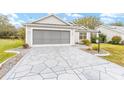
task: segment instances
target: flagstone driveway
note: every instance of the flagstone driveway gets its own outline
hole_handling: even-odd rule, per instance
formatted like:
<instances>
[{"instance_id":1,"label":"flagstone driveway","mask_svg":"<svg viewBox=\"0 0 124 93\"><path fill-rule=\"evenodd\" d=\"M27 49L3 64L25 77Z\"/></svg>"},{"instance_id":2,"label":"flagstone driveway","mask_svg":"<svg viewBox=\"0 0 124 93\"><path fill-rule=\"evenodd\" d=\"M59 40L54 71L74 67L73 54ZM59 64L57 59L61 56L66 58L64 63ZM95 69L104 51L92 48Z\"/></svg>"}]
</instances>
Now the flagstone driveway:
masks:
<instances>
[{"instance_id":1,"label":"flagstone driveway","mask_svg":"<svg viewBox=\"0 0 124 93\"><path fill-rule=\"evenodd\" d=\"M109 80L124 79L124 68L100 58L85 52L81 50L76 47L68 46L60 46L58 47L45 47L31 48L31 49L17 64L1 79L8 80L49 80L47 79L54 80L95 80Z\"/></svg>"}]
</instances>

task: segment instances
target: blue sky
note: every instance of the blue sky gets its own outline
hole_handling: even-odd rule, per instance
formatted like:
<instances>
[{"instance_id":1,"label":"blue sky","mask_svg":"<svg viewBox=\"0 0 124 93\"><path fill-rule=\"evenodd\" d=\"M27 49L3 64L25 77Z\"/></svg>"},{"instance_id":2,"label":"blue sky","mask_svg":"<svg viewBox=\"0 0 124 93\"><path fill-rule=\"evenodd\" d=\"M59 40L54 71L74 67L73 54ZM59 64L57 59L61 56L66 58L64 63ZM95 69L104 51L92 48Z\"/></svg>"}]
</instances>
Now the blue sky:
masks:
<instances>
[{"instance_id":1,"label":"blue sky","mask_svg":"<svg viewBox=\"0 0 124 93\"><path fill-rule=\"evenodd\" d=\"M109 13L56 13L54 14L58 16L65 21L69 21L70 22L75 19L78 18L82 18L86 16L95 16L100 18L100 20L106 24L112 23L117 21L121 21L124 22L124 13L111 13L113 14ZM23 26L22 25L22 24L32 21L45 16L49 15L49 13L3 13L1 14L6 15L8 16L11 23L17 27Z\"/></svg>"}]
</instances>

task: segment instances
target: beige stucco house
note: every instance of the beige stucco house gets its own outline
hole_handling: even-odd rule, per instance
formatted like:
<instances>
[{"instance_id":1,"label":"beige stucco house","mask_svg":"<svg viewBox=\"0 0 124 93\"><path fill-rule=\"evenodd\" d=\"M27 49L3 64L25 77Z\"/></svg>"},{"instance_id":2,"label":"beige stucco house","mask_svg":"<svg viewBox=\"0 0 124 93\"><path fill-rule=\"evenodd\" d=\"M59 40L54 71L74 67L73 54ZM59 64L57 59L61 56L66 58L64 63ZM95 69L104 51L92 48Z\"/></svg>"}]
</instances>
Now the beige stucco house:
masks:
<instances>
[{"instance_id":1,"label":"beige stucco house","mask_svg":"<svg viewBox=\"0 0 124 93\"><path fill-rule=\"evenodd\" d=\"M85 31L86 35L85 33L86 36L84 36L85 38L90 40L91 32L93 31L90 31L86 28L83 26L78 26L74 24L69 23L64 21L55 15L51 14L52 15L49 15L43 18L41 18L37 20L30 23L27 23L26 26L26 43L33 47L34 46L52 46L50 45L54 46L67 45L75 45L75 44L80 42L80 39L82 39L82 35Z\"/></svg>"}]
</instances>

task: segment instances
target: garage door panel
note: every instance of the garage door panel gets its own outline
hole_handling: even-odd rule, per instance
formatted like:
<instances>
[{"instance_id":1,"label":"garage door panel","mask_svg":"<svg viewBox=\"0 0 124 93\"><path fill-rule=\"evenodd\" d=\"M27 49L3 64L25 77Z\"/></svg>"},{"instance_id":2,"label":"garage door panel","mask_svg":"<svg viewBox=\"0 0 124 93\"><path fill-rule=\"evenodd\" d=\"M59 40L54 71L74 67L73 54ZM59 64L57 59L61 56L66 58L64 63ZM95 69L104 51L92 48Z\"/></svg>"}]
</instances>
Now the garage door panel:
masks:
<instances>
[{"instance_id":1,"label":"garage door panel","mask_svg":"<svg viewBox=\"0 0 124 93\"><path fill-rule=\"evenodd\" d=\"M55 39L60 39L61 33L57 31L53 31L51 34L52 39L57 40Z\"/></svg>"},{"instance_id":2,"label":"garage door panel","mask_svg":"<svg viewBox=\"0 0 124 93\"><path fill-rule=\"evenodd\" d=\"M61 40L62 44L66 44L70 43L70 40L66 40L68 39L64 40Z\"/></svg>"},{"instance_id":3,"label":"garage door panel","mask_svg":"<svg viewBox=\"0 0 124 93\"><path fill-rule=\"evenodd\" d=\"M70 33L64 32L61 33L61 37L62 39L66 39L70 40Z\"/></svg>"},{"instance_id":4,"label":"garage door panel","mask_svg":"<svg viewBox=\"0 0 124 93\"><path fill-rule=\"evenodd\" d=\"M52 40L52 44L60 44L61 42L61 40Z\"/></svg>"},{"instance_id":5,"label":"garage door panel","mask_svg":"<svg viewBox=\"0 0 124 93\"><path fill-rule=\"evenodd\" d=\"M70 44L70 31L58 31L54 30L56 31L44 30L46 31L42 30L33 30L33 44L39 45L42 44L40 45L45 44Z\"/></svg>"},{"instance_id":6,"label":"garage door panel","mask_svg":"<svg viewBox=\"0 0 124 93\"><path fill-rule=\"evenodd\" d=\"M33 40L33 44L44 44L46 42L44 40L38 39L34 41Z\"/></svg>"}]
</instances>

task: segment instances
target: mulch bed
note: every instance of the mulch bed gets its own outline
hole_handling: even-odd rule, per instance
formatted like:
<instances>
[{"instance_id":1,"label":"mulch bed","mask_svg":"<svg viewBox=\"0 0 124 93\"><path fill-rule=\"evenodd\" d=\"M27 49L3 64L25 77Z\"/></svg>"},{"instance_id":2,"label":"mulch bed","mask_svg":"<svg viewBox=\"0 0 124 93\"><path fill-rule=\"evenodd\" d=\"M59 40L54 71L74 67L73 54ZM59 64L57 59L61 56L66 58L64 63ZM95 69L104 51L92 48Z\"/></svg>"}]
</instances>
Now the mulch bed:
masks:
<instances>
[{"instance_id":1,"label":"mulch bed","mask_svg":"<svg viewBox=\"0 0 124 93\"><path fill-rule=\"evenodd\" d=\"M15 49L15 50L20 52L20 53L13 57L9 59L3 64L2 65L0 68L0 78L2 78L7 72L11 70L13 66L17 64L22 57L29 51L29 49L25 49L19 48L20 49Z\"/></svg>"},{"instance_id":2,"label":"mulch bed","mask_svg":"<svg viewBox=\"0 0 124 93\"><path fill-rule=\"evenodd\" d=\"M98 52L97 50L93 50L85 49L80 49L82 50L92 54L107 54L108 52L102 49L101 49L99 53Z\"/></svg>"}]
</instances>

